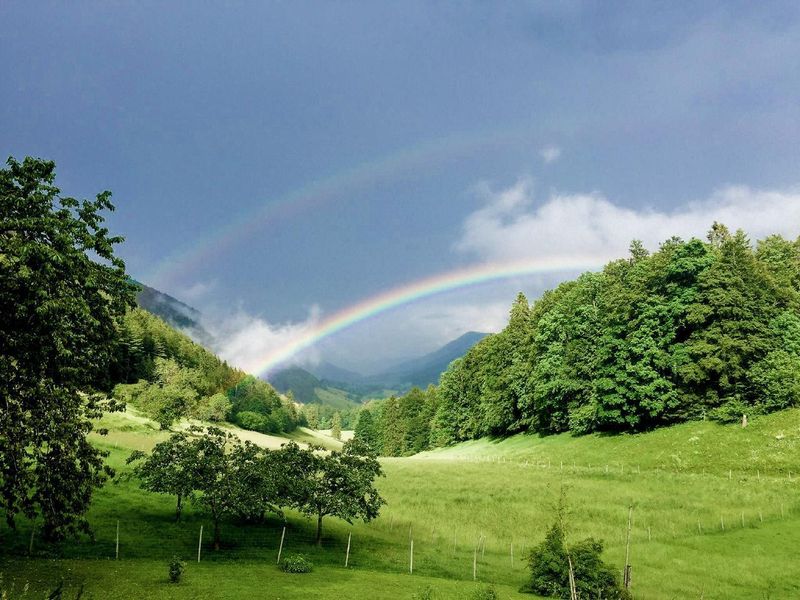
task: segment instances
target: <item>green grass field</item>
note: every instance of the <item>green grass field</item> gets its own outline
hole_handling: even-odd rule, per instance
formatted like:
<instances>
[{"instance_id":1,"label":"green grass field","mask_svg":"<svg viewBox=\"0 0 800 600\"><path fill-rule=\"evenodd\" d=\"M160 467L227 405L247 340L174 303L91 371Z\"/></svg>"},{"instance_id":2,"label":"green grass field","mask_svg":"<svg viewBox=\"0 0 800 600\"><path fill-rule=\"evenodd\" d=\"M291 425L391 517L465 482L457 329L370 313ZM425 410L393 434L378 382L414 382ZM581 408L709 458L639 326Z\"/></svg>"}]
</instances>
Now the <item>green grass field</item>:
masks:
<instances>
[{"instance_id":1,"label":"green grass field","mask_svg":"<svg viewBox=\"0 0 800 600\"><path fill-rule=\"evenodd\" d=\"M35 536L32 556L28 558L31 524L22 522L17 532L2 529L4 587L29 585L38 596L63 578L71 596L85 584L85 597L104 598L410 598L429 585L436 598L469 598L474 591L473 560L477 562L477 581L495 584L501 598L531 598L516 592L526 579L524 554L542 539L553 518L553 505L563 485L570 503L569 535L572 540L593 536L606 542L605 560L622 570L628 507L635 506L631 553L634 598L800 598L800 579L796 576L800 539L800 409L752 420L748 429L699 421L639 435L569 437L518 436L501 441L481 440L408 458L384 460L386 476L378 483L389 504L374 523L353 525L327 518L322 549L313 546L313 525L300 515L290 514L283 553L303 552L315 563L315 571L307 575L285 575L275 566L282 525L277 519L256 527L227 522L223 529L224 548L216 553L205 543L200 564L196 563L199 528L210 529L208 518L189 507L181 524L172 523L173 498L141 492L132 481L108 485L98 493L89 517L96 531L96 541L68 542L57 548L44 547ZM112 432L96 442L111 451L110 463L120 470L130 449L150 447L165 436L140 419L114 414L103 419ZM189 562L184 579L178 586L167 582L167 560L176 553ZM114 560L117 519L120 523L120 560ZM349 568L343 568L348 535L352 534ZM414 540L414 573L409 575L410 541Z\"/></svg>"}]
</instances>

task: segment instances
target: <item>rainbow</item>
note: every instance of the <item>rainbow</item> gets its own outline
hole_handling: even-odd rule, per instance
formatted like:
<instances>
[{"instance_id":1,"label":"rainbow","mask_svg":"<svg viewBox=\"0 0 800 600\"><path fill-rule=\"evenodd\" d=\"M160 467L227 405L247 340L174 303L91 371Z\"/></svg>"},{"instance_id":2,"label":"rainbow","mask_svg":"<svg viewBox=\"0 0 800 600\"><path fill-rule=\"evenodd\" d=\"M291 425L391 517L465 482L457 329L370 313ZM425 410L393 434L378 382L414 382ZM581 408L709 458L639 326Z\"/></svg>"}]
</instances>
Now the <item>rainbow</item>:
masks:
<instances>
[{"instance_id":1,"label":"rainbow","mask_svg":"<svg viewBox=\"0 0 800 600\"><path fill-rule=\"evenodd\" d=\"M533 132L530 127L516 127L487 131L462 133L426 140L411 147L404 148L378 158L362 162L264 202L253 211L246 212L193 243L190 247L174 252L156 263L152 270L141 275L142 280L156 287L167 287L176 276L192 272L212 255L217 255L238 242L252 235L268 224L276 222L352 191L370 186L378 182L421 167L428 168L438 163L468 155L478 149L522 141L529 141Z\"/></svg>"},{"instance_id":2,"label":"rainbow","mask_svg":"<svg viewBox=\"0 0 800 600\"><path fill-rule=\"evenodd\" d=\"M409 283L370 297L329 316L287 344L256 359L249 370L256 374L266 374L304 350L324 339L344 329L395 308L445 292L490 281L529 275L563 272L577 272L597 269L603 266L610 258L590 257L550 257L537 260L502 263L485 263L443 273Z\"/></svg>"}]
</instances>

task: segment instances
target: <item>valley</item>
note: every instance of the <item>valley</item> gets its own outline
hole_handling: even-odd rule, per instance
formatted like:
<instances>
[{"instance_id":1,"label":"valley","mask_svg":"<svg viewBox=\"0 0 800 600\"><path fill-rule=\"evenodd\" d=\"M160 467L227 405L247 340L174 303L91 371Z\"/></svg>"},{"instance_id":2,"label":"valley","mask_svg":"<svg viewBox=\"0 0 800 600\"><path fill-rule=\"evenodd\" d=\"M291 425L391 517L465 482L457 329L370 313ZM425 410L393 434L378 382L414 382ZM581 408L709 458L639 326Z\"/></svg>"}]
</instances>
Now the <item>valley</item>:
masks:
<instances>
[{"instance_id":1,"label":"valley","mask_svg":"<svg viewBox=\"0 0 800 600\"><path fill-rule=\"evenodd\" d=\"M502 598L531 597L516 592L526 582L525 556L541 540L553 519L553 506L562 487L569 502L568 536L574 540L592 536L605 541L604 559L617 566L624 562L627 507L634 506L631 546L635 598L734 597L790 598L800 593L791 565L800 536L800 409L795 409L754 419L747 428L696 421L643 434L616 436L516 436L503 440L478 440L405 458L382 459L386 476L377 483L387 503L379 519L365 525L329 520L321 549L313 546L313 523L290 510L283 552L300 552L312 558L316 570L307 576L288 576L274 567L283 524L272 516L264 525L226 523L221 551L212 551L206 539L199 565L196 559L199 526L210 527L203 513L188 507L181 523L171 522L171 498L141 491L132 481L109 484L98 492L89 516L97 540L67 541L55 549L36 544L29 558L30 524L21 524L16 534L3 536L7 553L1 568L6 582L45 591L63 576L70 594L83 587L90 597L127 598L133 593L171 598L190 598L213 593L215 599L257 594L269 598L346 598L370 592L375 598L411 598L430 586L435 598L466 598L481 584L493 583ZM109 462L123 474L125 457L133 449L147 449L164 437L155 424L133 415L109 415L100 423L111 431L106 438L93 441L111 452ZM184 586L175 587L167 582L163 565L173 553L188 560ZM303 429L291 437L319 441L327 436ZM114 561L116 520L120 522L120 559ZM282 438L264 436L253 441L271 446ZM349 535L353 535L348 568L343 565ZM410 540L414 540L414 572L409 574ZM472 581L474 559L477 583Z\"/></svg>"}]
</instances>

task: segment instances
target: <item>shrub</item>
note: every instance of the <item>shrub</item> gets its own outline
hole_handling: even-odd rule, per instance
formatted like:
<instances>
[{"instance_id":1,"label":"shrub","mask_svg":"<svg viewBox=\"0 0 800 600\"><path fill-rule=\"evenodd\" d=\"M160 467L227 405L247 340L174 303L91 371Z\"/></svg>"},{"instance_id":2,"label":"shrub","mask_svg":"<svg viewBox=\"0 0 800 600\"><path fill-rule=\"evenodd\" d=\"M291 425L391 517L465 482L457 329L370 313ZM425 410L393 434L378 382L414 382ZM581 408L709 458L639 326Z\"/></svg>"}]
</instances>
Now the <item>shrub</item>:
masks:
<instances>
[{"instance_id":1,"label":"shrub","mask_svg":"<svg viewBox=\"0 0 800 600\"><path fill-rule=\"evenodd\" d=\"M488 586L482 587L477 588L473 593L471 597L472 600L499 600L499 596L494 586L489 584Z\"/></svg>"},{"instance_id":2,"label":"shrub","mask_svg":"<svg viewBox=\"0 0 800 600\"><path fill-rule=\"evenodd\" d=\"M246 411L236 413L236 417L235 419L238 425L245 429L262 432L267 429L267 422L263 415L254 412Z\"/></svg>"},{"instance_id":3,"label":"shrub","mask_svg":"<svg viewBox=\"0 0 800 600\"><path fill-rule=\"evenodd\" d=\"M297 554L295 555L288 555L281 561L280 568L283 572L290 573L308 573L312 571L313 565L311 561L301 554Z\"/></svg>"},{"instance_id":4,"label":"shrub","mask_svg":"<svg viewBox=\"0 0 800 600\"><path fill-rule=\"evenodd\" d=\"M185 563L175 554L169 562L169 576L170 582L174 583L178 583L185 569Z\"/></svg>"},{"instance_id":5,"label":"shrub","mask_svg":"<svg viewBox=\"0 0 800 600\"><path fill-rule=\"evenodd\" d=\"M521 591L536 593L543 596L570 598L569 575L569 557L572 561L576 587L579 597L598 597L622 600L629 598L629 594L620 586L614 570L601 560L602 542L589 538L567 548L563 529L559 522L551 527L542 543L533 549L529 557L529 566L531 570L531 580Z\"/></svg>"}]
</instances>

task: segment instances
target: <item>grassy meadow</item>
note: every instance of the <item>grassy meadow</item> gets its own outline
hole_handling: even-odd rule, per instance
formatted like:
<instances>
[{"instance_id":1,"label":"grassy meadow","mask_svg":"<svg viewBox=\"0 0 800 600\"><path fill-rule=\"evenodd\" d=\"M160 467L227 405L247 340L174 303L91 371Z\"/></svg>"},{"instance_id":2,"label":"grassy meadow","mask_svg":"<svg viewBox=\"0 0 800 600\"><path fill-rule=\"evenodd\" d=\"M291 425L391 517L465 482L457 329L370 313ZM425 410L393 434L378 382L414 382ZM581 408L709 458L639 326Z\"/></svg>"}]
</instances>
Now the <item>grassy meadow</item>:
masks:
<instances>
[{"instance_id":1,"label":"grassy meadow","mask_svg":"<svg viewBox=\"0 0 800 600\"><path fill-rule=\"evenodd\" d=\"M501 598L531 598L516 591L526 580L524 557L531 546L540 542L554 517L553 506L563 486L569 503L569 538L573 541L591 536L605 541L604 559L621 570L624 560L628 506L634 506L631 551L634 598L800 598L796 548L800 547L800 410L791 410L752 420L746 429L707 422L688 423L644 434L615 436L518 436L500 441L480 440L411 457L383 460L386 475L378 484L388 503L376 521L351 525L330 517L325 520L323 548L313 546L314 524L300 515L289 513L283 553L304 552L315 564L313 574L285 575L275 566L283 523L276 518L259 525L224 523L222 549L215 553L210 546L210 519L188 506L181 523L173 523L174 498L142 492L132 480L109 484L98 493L89 516L97 537L46 548L34 534L30 557L31 523L21 522L17 532L2 528L2 570L6 590L14 585L13 599L27 582L30 597L39 597L63 578L69 599L84 585L84 598L362 598L410 598L430 586L435 598L469 598L476 588L473 567L479 583L494 583ZM131 449L147 449L166 436L144 419L129 414L104 417L110 435L94 441L110 451L110 464L124 474L124 461ZM188 562L182 583L167 583L167 561L175 553ZM199 565L196 559L200 526L207 532ZM321 434L308 430L294 435L301 441L312 441ZM117 520L120 528L119 561L114 561ZM414 543L414 573L409 575L411 539ZM348 568L344 567L348 535L352 535Z\"/></svg>"}]
</instances>

